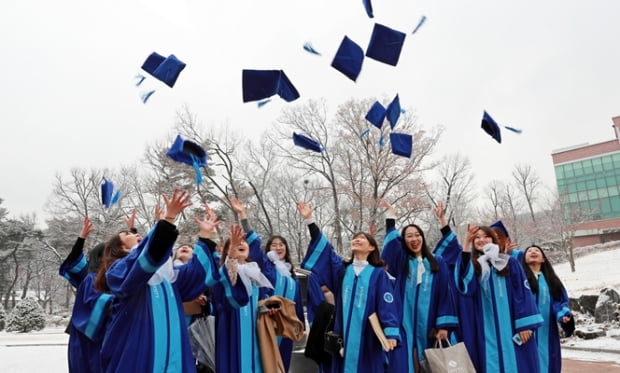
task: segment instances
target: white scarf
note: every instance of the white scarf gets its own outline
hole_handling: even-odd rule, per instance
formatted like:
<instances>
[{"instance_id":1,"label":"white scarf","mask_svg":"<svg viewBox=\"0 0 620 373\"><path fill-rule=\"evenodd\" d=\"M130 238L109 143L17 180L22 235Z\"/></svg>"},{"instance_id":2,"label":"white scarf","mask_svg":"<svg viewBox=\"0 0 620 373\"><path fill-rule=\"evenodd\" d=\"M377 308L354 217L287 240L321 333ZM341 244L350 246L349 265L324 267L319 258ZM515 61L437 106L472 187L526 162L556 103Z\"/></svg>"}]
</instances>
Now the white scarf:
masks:
<instances>
[{"instance_id":1,"label":"white scarf","mask_svg":"<svg viewBox=\"0 0 620 373\"><path fill-rule=\"evenodd\" d=\"M358 276L366 267L369 264L368 261L364 260L356 260L354 259L352 265L353 263L353 269L355 273L356 276Z\"/></svg>"},{"instance_id":2,"label":"white scarf","mask_svg":"<svg viewBox=\"0 0 620 373\"><path fill-rule=\"evenodd\" d=\"M481 266L481 276L480 278L482 282L487 281L490 275L490 265L492 265L497 271L501 271L507 266L509 258L508 254L500 254L498 245L491 243L487 243L483 248L484 254L478 258L478 261Z\"/></svg>"},{"instance_id":3,"label":"white scarf","mask_svg":"<svg viewBox=\"0 0 620 373\"><path fill-rule=\"evenodd\" d=\"M420 284L422 281L422 277L425 272L425 269L423 261L423 257L421 255L417 257L417 274L416 285Z\"/></svg>"},{"instance_id":4,"label":"white scarf","mask_svg":"<svg viewBox=\"0 0 620 373\"><path fill-rule=\"evenodd\" d=\"M237 268L239 278L241 279L250 297L252 293L252 283L260 287L265 287L273 289L273 286L267 277L263 275L256 261L243 264L239 264Z\"/></svg>"},{"instance_id":5,"label":"white scarf","mask_svg":"<svg viewBox=\"0 0 620 373\"><path fill-rule=\"evenodd\" d=\"M268 251L267 256L274 265L276 269L282 276L291 277L291 264L286 262L285 260L280 259L276 251Z\"/></svg>"},{"instance_id":6,"label":"white scarf","mask_svg":"<svg viewBox=\"0 0 620 373\"><path fill-rule=\"evenodd\" d=\"M148 281L148 284L152 286L161 284L165 278L168 282L173 283L176 281L178 273L178 269L174 269L172 257L169 257L167 261L160 267L157 270L151 277Z\"/></svg>"}]
</instances>

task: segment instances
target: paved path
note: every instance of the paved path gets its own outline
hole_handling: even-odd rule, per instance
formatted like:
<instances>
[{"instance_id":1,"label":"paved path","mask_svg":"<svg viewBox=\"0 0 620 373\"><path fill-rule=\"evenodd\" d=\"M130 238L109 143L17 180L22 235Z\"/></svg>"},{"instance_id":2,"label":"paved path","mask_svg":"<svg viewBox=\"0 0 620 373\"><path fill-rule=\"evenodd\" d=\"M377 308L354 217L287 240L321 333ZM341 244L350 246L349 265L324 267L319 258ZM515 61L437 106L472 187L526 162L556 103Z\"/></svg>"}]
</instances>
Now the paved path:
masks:
<instances>
[{"instance_id":1,"label":"paved path","mask_svg":"<svg viewBox=\"0 0 620 373\"><path fill-rule=\"evenodd\" d=\"M577 360L563 359L562 373L585 373L583 372L592 373L609 373L620 372L620 365L615 363L607 362L601 362L581 361Z\"/></svg>"}]
</instances>

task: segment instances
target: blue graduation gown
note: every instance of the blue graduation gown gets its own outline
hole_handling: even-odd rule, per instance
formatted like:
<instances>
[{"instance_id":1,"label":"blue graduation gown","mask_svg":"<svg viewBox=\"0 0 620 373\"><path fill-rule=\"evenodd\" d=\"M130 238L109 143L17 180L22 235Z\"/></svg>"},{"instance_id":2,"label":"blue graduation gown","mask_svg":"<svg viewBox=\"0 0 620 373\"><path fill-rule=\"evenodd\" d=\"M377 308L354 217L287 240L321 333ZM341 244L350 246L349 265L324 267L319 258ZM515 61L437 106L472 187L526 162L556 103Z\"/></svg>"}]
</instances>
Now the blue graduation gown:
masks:
<instances>
[{"instance_id":1,"label":"blue graduation gown","mask_svg":"<svg viewBox=\"0 0 620 373\"><path fill-rule=\"evenodd\" d=\"M176 282L170 283L166 278L158 285L149 285L148 281L157 270L161 266L171 257L173 245L178 234L175 226L161 219L155 226L126 257L116 260L106 273L106 280L114 296L113 313L104 338L101 353L103 372L195 372L195 365L184 320L182 302L194 299L209 286L230 281L225 270L217 272L210 253L204 251L201 245L195 245L193 258L184 266L179 267ZM246 292L242 285L238 290L241 295Z\"/></svg>"},{"instance_id":2,"label":"blue graduation gown","mask_svg":"<svg viewBox=\"0 0 620 373\"><path fill-rule=\"evenodd\" d=\"M77 257L71 255L60 265L59 274L67 279L77 289L69 329L68 354L69 372L100 372L101 368L100 353L101 345L105 331L105 325L109 316L109 309L113 299L112 295L96 291L94 287L94 280L96 273L87 273L88 263L82 252L84 239L78 238L72 250L79 253Z\"/></svg>"},{"instance_id":3,"label":"blue graduation gown","mask_svg":"<svg viewBox=\"0 0 620 373\"><path fill-rule=\"evenodd\" d=\"M382 253L382 258L388 266L389 273L396 278L395 291L396 295L395 302L401 324L401 333L403 337L402 347L394 350L390 354L390 360L389 371L394 372L414 372L414 366L413 353L416 348L418 361L424 360L424 349L433 347L436 340L428 338L432 330L445 329L449 330L457 327L458 321L449 286L451 274L446 264L441 256L435 256L439 269L438 273L432 273L429 261L425 258L422 262L425 269L421 283L417 284L418 261L415 257L407 255L403 247L399 232L393 227L389 227L386 233ZM406 266L408 266L408 275L405 275Z\"/></svg>"},{"instance_id":4,"label":"blue graduation gown","mask_svg":"<svg viewBox=\"0 0 620 373\"><path fill-rule=\"evenodd\" d=\"M343 336L344 350L344 358L337 356L332 358L332 372L385 372L387 356L373 331L368 318L372 313L376 312L383 328L384 333L388 339L395 339L400 341L399 326L399 321L394 301L393 286L387 274L383 268L368 265L356 276L352 265L345 266L344 262L334 251L332 246L314 223L309 226L311 234L311 241L302 264L303 268L311 271L315 274L320 274L324 284L334 292L336 303L336 317L334 323L334 332Z\"/></svg>"},{"instance_id":5,"label":"blue graduation gown","mask_svg":"<svg viewBox=\"0 0 620 373\"><path fill-rule=\"evenodd\" d=\"M534 295L536 303L544 321L542 325L537 330L535 334L538 347L538 352L540 360L540 373L557 373L561 372L561 349L558 325L563 317L570 315L570 310L568 307L568 295L563 287L562 296L561 300L556 300L552 297L547 283L544 274L541 273L538 277L538 293Z\"/></svg>"},{"instance_id":6,"label":"blue graduation gown","mask_svg":"<svg viewBox=\"0 0 620 373\"><path fill-rule=\"evenodd\" d=\"M472 344L466 346L469 353L480 365L476 367L478 372L495 373L536 373L540 371L537 346L534 337L519 347L512 339L514 335L523 330L534 330L542 324L542 319L533 300L525 274L520 264L514 258L510 257L508 262L509 276L498 276L496 269L491 266L489 280L485 283L480 283L479 277L475 275L474 267L470 260L470 253L462 253L457 260L455 275L458 289L464 296L471 297L473 301L472 309L461 309L466 319L474 323L469 332L474 333L473 337L466 337L465 342L474 340Z\"/></svg>"},{"instance_id":7,"label":"blue graduation gown","mask_svg":"<svg viewBox=\"0 0 620 373\"><path fill-rule=\"evenodd\" d=\"M279 273L272 262L262 250L260 238L254 230L247 232L246 239L250 248L250 257L259 264L261 270L270 281L274 287L273 295L281 296L295 302L296 315L303 325L305 325L305 319L303 309L303 304L298 280L290 276L285 276ZM293 347L293 341L289 338L284 338L277 336L280 354L287 373L290 367Z\"/></svg>"}]
</instances>

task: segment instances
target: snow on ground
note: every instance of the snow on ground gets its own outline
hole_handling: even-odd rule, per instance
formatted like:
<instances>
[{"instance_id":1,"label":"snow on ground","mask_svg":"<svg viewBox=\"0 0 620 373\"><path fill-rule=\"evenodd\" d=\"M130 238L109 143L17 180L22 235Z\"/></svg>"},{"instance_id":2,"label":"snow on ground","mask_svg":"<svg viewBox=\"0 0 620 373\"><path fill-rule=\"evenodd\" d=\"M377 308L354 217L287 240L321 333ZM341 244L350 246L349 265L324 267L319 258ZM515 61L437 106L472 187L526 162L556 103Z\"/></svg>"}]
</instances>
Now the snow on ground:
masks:
<instances>
[{"instance_id":1,"label":"snow on ground","mask_svg":"<svg viewBox=\"0 0 620 373\"><path fill-rule=\"evenodd\" d=\"M571 272L569 262L554 265L554 269L566 288L570 297L577 298L581 295L586 294L598 294L600 290L606 287L612 287L620 292L620 273L619 269L620 263L620 249L616 249L592 254L575 259L575 272Z\"/></svg>"}]
</instances>

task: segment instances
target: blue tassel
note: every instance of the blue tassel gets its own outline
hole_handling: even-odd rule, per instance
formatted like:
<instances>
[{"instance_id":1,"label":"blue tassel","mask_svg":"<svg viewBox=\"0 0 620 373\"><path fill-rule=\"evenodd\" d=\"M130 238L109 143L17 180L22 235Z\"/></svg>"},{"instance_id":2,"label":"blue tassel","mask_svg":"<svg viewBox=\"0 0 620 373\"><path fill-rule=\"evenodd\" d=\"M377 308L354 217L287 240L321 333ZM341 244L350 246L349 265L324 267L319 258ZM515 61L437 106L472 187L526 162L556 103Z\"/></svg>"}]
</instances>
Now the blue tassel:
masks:
<instances>
[{"instance_id":1,"label":"blue tassel","mask_svg":"<svg viewBox=\"0 0 620 373\"><path fill-rule=\"evenodd\" d=\"M262 107L271 101L270 97L269 99L262 100L257 103L258 108L261 108Z\"/></svg>"},{"instance_id":2,"label":"blue tassel","mask_svg":"<svg viewBox=\"0 0 620 373\"><path fill-rule=\"evenodd\" d=\"M421 26L425 23L426 19L426 16L422 15L422 16L420 20L417 25L412 32L412 34L415 34Z\"/></svg>"},{"instance_id":3,"label":"blue tassel","mask_svg":"<svg viewBox=\"0 0 620 373\"><path fill-rule=\"evenodd\" d=\"M359 136L361 138L362 138L368 134L370 132L370 128L367 128L361 132Z\"/></svg>"},{"instance_id":4,"label":"blue tassel","mask_svg":"<svg viewBox=\"0 0 620 373\"><path fill-rule=\"evenodd\" d=\"M137 81L136 86L140 86L145 79L146 77L140 74L138 74L134 77L139 80Z\"/></svg>"},{"instance_id":5,"label":"blue tassel","mask_svg":"<svg viewBox=\"0 0 620 373\"><path fill-rule=\"evenodd\" d=\"M120 189L119 191L118 189L112 198L110 202L111 205L116 203L120 199L121 193Z\"/></svg>"},{"instance_id":6,"label":"blue tassel","mask_svg":"<svg viewBox=\"0 0 620 373\"><path fill-rule=\"evenodd\" d=\"M321 53L320 53L316 50L314 48L311 44L310 42L307 42L303 45L303 49L310 53L321 56Z\"/></svg>"},{"instance_id":7,"label":"blue tassel","mask_svg":"<svg viewBox=\"0 0 620 373\"><path fill-rule=\"evenodd\" d=\"M148 92L142 94L141 98L144 104L146 104L148 100L155 91L156 90L152 90Z\"/></svg>"},{"instance_id":8,"label":"blue tassel","mask_svg":"<svg viewBox=\"0 0 620 373\"><path fill-rule=\"evenodd\" d=\"M382 134L380 138L379 139L378 144L381 148L382 147L385 145L384 140L384 138Z\"/></svg>"},{"instance_id":9,"label":"blue tassel","mask_svg":"<svg viewBox=\"0 0 620 373\"><path fill-rule=\"evenodd\" d=\"M192 154L191 156L193 161L193 165L195 172L196 176L195 180L197 185L201 184L202 180L202 174L200 168L199 159L198 161L197 157Z\"/></svg>"},{"instance_id":10,"label":"blue tassel","mask_svg":"<svg viewBox=\"0 0 620 373\"><path fill-rule=\"evenodd\" d=\"M515 128L507 126L504 126L505 129L509 130L518 134L521 134L523 130Z\"/></svg>"}]
</instances>

